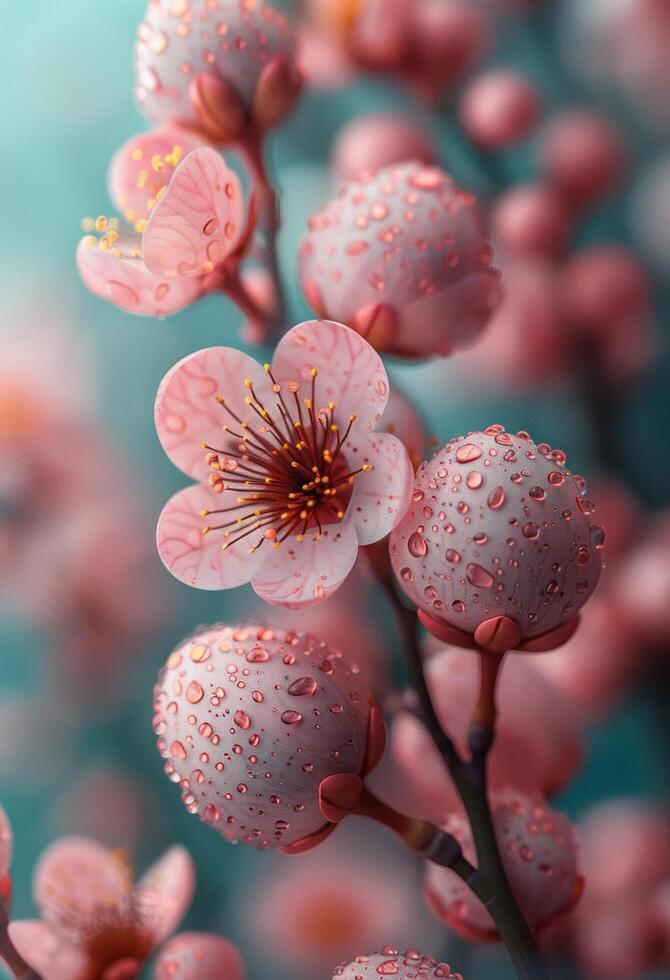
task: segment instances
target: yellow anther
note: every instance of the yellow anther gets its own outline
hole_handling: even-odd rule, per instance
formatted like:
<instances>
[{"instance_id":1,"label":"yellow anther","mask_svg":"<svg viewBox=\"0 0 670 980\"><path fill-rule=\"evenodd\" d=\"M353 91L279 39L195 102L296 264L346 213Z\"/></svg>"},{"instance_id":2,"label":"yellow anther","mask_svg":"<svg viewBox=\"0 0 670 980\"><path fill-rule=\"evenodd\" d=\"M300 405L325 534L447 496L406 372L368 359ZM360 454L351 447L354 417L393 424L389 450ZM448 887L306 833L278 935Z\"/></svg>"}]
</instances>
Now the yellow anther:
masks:
<instances>
[{"instance_id":1,"label":"yellow anther","mask_svg":"<svg viewBox=\"0 0 670 980\"><path fill-rule=\"evenodd\" d=\"M207 509L202 509L200 512L200 516L205 517L209 515L209 510Z\"/></svg>"},{"instance_id":2,"label":"yellow anther","mask_svg":"<svg viewBox=\"0 0 670 980\"><path fill-rule=\"evenodd\" d=\"M111 228L107 233L107 237L108 241L113 242L117 241L119 237L119 233L115 228Z\"/></svg>"},{"instance_id":3,"label":"yellow anther","mask_svg":"<svg viewBox=\"0 0 670 980\"><path fill-rule=\"evenodd\" d=\"M147 225L146 219L140 219L135 222L134 228L137 233L142 234L145 232Z\"/></svg>"},{"instance_id":4,"label":"yellow anther","mask_svg":"<svg viewBox=\"0 0 670 980\"><path fill-rule=\"evenodd\" d=\"M263 366L265 372L269 372L271 370L271 366L269 363L265 363Z\"/></svg>"},{"instance_id":5,"label":"yellow anther","mask_svg":"<svg viewBox=\"0 0 670 980\"><path fill-rule=\"evenodd\" d=\"M221 395L217 395L216 398L217 402L221 404L225 404L225 400Z\"/></svg>"},{"instance_id":6,"label":"yellow anther","mask_svg":"<svg viewBox=\"0 0 670 980\"><path fill-rule=\"evenodd\" d=\"M104 239L100 239L99 244L100 248L104 251L107 252L111 251L111 245L106 238L102 238Z\"/></svg>"},{"instance_id":7,"label":"yellow anther","mask_svg":"<svg viewBox=\"0 0 670 980\"><path fill-rule=\"evenodd\" d=\"M310 372L310 376L313 378L317 377L318 375L318 371L316 368L312 368Z\"/></svg>"},{"instance_id":8,"label":"yellow anther","mask_svg":"<svg viewBox=\"0 0 670 980\"><path fill-rule=\"evenodd\" d=\"M201 528L201 532L203 536L204 535L206 534L210 531L210 527L209 526L205 526Z\"/></svg>"},{"instance_id":9,"label":"yellow anther","mask_svg":"<svg viewBox=\"0 0 670 980\"><path fill-rule=\"evenodd\" d=\"M157 202L156 198L152 197L152 198L148 199L146 207L150 211L155 207Z\"/></svg>"},{"instance_id":10,"label":"yellow anther","mask_svg":"<svg viewBox=\"0 0 670 980\"><path fill-rule=\"evenodd\" d=\"M371 464L364 464L361 468L363 472L368 472L372 470L373 468Z\"/></svg>"},{"instance_id":11,"label":"yellow anther","mask_svg":"<svg viewBox=\"0 0 670 980\"><path fill-rule=\"evenodd\" d=\"M129 224L133 224L137 218L137 212L133 209L129 209L124 212L124 218Z\"/></svg>"},{"instance_id":12,"label":"yellow anther","mask_svg":"<svg viewBox=\"0 0 670 980\"><path fill-rule=\"evenodd\" d=\"M119 228L119 219L116 217L114 217L109 219L108 224L110 229L118 230Z\"/></svg>"},{"instance_id":13,"label":"yellow anther","mask_svg":"<svg viewBox=\"0 0 670 980\"><path fill-rule=\"evenodd\" d=\"M154 154L151 158L151 165L153 169L157 172L161 170L164 165L162 156L159 154Z\"/></svg>"},{"instance_id":14,"label":"yellow anther","mask_svg":"<svg viewBox=\"0 0 670 980\"><path fill-rule=\"evenodd\" d=\"M93 235L86 235L82 241L83 246L87 248L96 247L98 246L99 240Z\"/></svg>"},{"instance_id":15,"label":"yellow anther","mask_svg":"<svg viewBox=\"0 0 670 980\"><path fill-rule=\"evenodd\" d=\"M253 383L251 379L247 378L245 379L244 380L244 386L250 389L253 387Z\"/></svg>"},{"instance_id":16,"label":"yellow anther","mask_svg":"<svg viewBox=\"0 0 670 980\"><path fill-rule=\"evenodd\" d=\"M133 160L138 161L143 158L143 152L141 148L137 148L132 151L131 156Z\"/></svg>"},{"instance_id":17,"label":"yellow anther","mask_svg":"<svg viewBox=\"0 0 670 980\"><path fill-rule=\"evenodd\" d=\"M164 185L164 186L160 188L156 195L156 199L159 200L163 197L167 190L167 185Z\"/></svg>"},{"instance_id":18,"label":"yellow anther","mask_svg":"<svg viewBox=\"0 0 670 980\"><path fill-rule=\"evenodd\" d=\"M95 230L99 232L105 231L107 227L107 216L101 215L96 218L95 224Z\"/></svg>"},{"instance_id":19,"label":"yellow anther","mask_svg":"<svg viewBox=\"0 0 670 980\"><path fill-rule=\"evenodd\" d=\"M302 534L300 534L296 536L296 540L299 542L305 541L304 540L304 535Z\"/></svg>"},{"instance_id":20,"label":"yellow anther","mask_svg":"<svg viewBox=\"0 0 670 980\"><path fill-rule=\"evenodd\" d=\"M357 417L355 414L351 414L349 418L349 421L352 422L356 421Z\"/></svg>"},{"instance_id":21,"label":"yellow anther","mask_svg":"<svg viewBox=\"0 0 670 980\"><path fill-rule=\"evenodd\" d=\"M148 170L144 169L139 172L136 183L137 189L144 189L147 180L148 174Z\"/></svg>"},{"instance_id":22,"label":"yellow anther","mask_svg":"<svg viewBox=\"0 0 670 980\"><path fill-rule=\"evenodd\" d=\"M86 232L92 232L95 230L96 226L95 220L91 217L84 217L81 222L81 229Z\"/></svg>"}]
</instances>

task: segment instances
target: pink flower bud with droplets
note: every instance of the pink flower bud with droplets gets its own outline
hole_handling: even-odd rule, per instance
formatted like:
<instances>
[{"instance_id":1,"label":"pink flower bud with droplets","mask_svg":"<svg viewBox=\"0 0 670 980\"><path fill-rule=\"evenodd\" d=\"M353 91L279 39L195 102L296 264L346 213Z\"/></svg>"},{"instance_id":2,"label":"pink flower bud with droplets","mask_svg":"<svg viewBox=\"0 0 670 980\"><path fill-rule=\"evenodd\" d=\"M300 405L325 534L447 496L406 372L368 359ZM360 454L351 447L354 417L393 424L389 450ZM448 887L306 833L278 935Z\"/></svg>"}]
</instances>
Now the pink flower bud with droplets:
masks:
<instances>
[{"instance_id":1,"label":"pink flower bud with droplets","mask_svg":"<svg viewBox=\"0 0 670 980\"><path fill-rule=\"evenodd\" d=\"M332 980L378 980L379 977L392 976L399 980L439 980L462 980L461 974L452 973L450 966L445 963L439 963L430 956L425 956L413 949L402 950L390 945L382 948L379 954L360 955L350 964L341 964L334 972Z\"/></svg>"},{"instance_id":2,"label":"pink flower bud with droplets","mask_svg":"<svg viewBox=\"0 0 670 980\"><path fill-rule=\"evenodd\" d=\"M497 695L498 713L495 742L489 760L489 782L493 788L512 786L522 791L536 791L550 797L560 791L575 774L583 755L583 743L578 715L568 698L550 684L536 668L538 659L515 657L506 664L501 676ZM447 811L459 804L457 792L440 756L421 722L410 714L401 711L395 718L392 731L392 753L412 792L412 811L439 824ZM478 693L479 665L470 652L452 647L429 656L425 668L432 699L443 727L453 740L463 758L468 758L467 736Z\"/></svg>"},{"instance_id":3,"label":"pink flower bud with droplets","mask_svg":"<svg viewBox=\"0 0 670 980\"><path fill-rule=\"evenodd\" d=\"M541 105L538 92L531 82L521 73L513 70L492 70L478 76L467 88L460 103L460 119L465 132L475 144L485 150L492 151L501 150L521 141L526 137L539 116Z\"/></svg>"},{"instance_id":4,"label":"pink flower bud with droplets","mask_svg":"<svg viewBox=\"0 0 670 980\"><path fill-rule=\"evenodd\" d=\"M239 179L215 150L204 146L183 155L182 137L171 131L145 134L127 142L115 156L110 169L110 192L129 225L125 227L114 218L85 219L85 228L101 235L87 234L77 248L77 264L81 278L92 292L126 311L141 315L163 317L183 309L211 290L224 288L230 265L236 267L247 246L250 230L244 227L243 202ZM192 145L193 137L186 137L186 146Z\"/></svg>"},{"instance_id":5,"label":"pink flower bud with droplets","mask_svg":"<svg viewBox=\"0 0 670 980\"><path fill-rule=\"evenodd\" d=\"M525 431L512 436L500 425L452 440L419 468L409 509L390 536L390 553L395 574L403 591L419 608L421 621L440 638L457 645L476 646L499 652L511 649L541 650L561 644L576 629L576 613L593 592L600 574L603 531L590 521L595 506L585 497L585 482L565 469L565 454L544 444L536 445Z\"/></svg>"},{"instance_id":6,"label":"pink flower bud with droplets","mask_svg":"<svg viewBox=\"0 0 670 980\"><path fill-rule=\"evenodd\" d=\"M383 167L409 160L417 160L427 165L435 163L438 156L437 147L425 128L409 117L392 113L375 113L356 117L339 132L331 154L332 164L336 177L341 181L353 180L363 173L373 173Z\"/></svg>"},{"instance_id":7,"label":"pink flower bud with droplets","mask_svg":"<svg viewBox=\"0 0 670 980\"><path fill-rule=\"evenodd\" d=\"M542 259L556 259L562 254L567 244L571 228L571 218L570 211L561 195L550 186L541 184L522 184L510 188L497 197L492 207L490 218L492 241L501 254Z\"/></svg>"},{"instance_id":8,"label":"pink flower bud with droplets","mask_svg":"<svg viewBox=\"0 0 670 980\"><path fill-rule=\"evenodd\" d=\"M169 777L180 785L185 806L228 840L296 853L318 845L336 826L325 820L319 807L319 785L326 776L343 773L365 774L380 760L385 740L384 724L361 678L350 667L344 656L309 634L251 625L236 627L220 626L194 634L171 654L155 688L155 730Z\"/></svg>"},{"instance_id":9,"label":"pink flower bud with droplets","mask_svg":"<svg viewBox=\"0 0 670 980\"><path fill-rule=\"evenodd\" d=\"M201 131L213 142L220 144L248 139L279 123L292 108L301 88L301 79L295 65L295 38L285 17L267 3L245 0L219 0L215 5L207 0L149 0L145 18L138 28L136 51L137 100L143 112L155 123L175 122Z\"/></svg>"},{"instance_id":10,"label":"pink flower bud with droplets","mask_svg":"<svg viewBox=\"0 0 670 980\"><path fill-rule=\"evenodd\" d=\"M536 930L545 928L572 909L582 894L584 882L577 869L577 848L575 832L566 817L548 807L541 797L528 796L514 790L498 790L491 794L490 803L495 831L508 881L531 928ZM490 915L481 902L452 870L427 863L425 900L437 917L456 933L469 940L484 941L496 939L498 935ZM465 817L454 812L443 822L443 828L457 838L467 859L476 864L476 853L469 825Z\"/></svg>"},{"instance_id":11,"label":"pink flower bud with droplets","mask_svg":"<svg viewBox=\"0 0 670 980\"><path fill-rule=\"evenodd\" d=\"M578 210L592 206L610 194L620 182L624 172L625 154L622 139L617 130L602 116L586 110L570 110L558 114L548 122L541 133L539 150L541 170L546 179Z\"/></svg>"},{"instance_id":12,"label":"pink flower bud with droplets","mask_svg":"<svg viewBox=\"0 0 670 980\"><path fill-rule=\"evenodd\" d=\"M236 948L227 940L217 935L201 932L186 932L173 937L164 945L155 962L153 970L154 980L244 980L245 972L241 957Z\"/></svg>"},{"instance_id":13,"label":"pink flower bud with droplets","mask_svg":"<svg viewBox=\"0 0 670 980\"><path fill-rule=\"evenodd\" d=\"M408 161L345 184L337 196L312 218L300 249L300 278L307 303L321 316L331 316L351 326L380 350L412 358L447 354L469 343L485 328L500 294L499 274L492 266L492 250L486 242L472 196L458 188L443 170Z\"/></svg>"}]
</instances>

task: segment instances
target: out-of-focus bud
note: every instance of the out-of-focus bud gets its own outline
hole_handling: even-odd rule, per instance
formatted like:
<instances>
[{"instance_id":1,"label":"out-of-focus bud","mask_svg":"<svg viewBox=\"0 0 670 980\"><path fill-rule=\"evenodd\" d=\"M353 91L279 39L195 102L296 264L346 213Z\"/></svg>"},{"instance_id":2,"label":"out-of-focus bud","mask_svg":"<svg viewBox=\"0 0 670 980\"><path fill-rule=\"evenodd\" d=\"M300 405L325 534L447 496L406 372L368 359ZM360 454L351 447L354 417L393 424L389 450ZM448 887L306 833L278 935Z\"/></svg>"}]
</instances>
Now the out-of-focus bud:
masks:
<instances>
[{"instance_id":1,"label":"out-of-focus bud","mask_svg":"<svg viewBox=\"0 0 670 980\"><path fill-rule=\"evenodd\" d=\"M492 70L477 77L466 90L460 104L460 119L466 133L474 143L483 149L491 151L502 150L524 139L538 118L541 106L539 95L534 85L521 73L511 70Z\"/></svg>"},{"instance_id":2,"label":"out-of-focus bud","mask_svg":"<svg viewBox=\"0 0 670 980\"><path fill-rule=\"evenodd\" d=\"M569 110L554 116L546 125L541 133L539 149L541 170L546 179L557 189L575 209L585 209L597 203L614 191L622 179L625 162L625 152L621 137L617 130L602 116L588 110Z\"/></svg>"},{"instance_id":3,"label":"out-of-focus bud","mask_svg":"<svg viewBox=\"0 0 670 980\"><path fill-rule=\"evenodd\" d=\"M528 184L516 186L502 193L493 204L490 218L492 239L503 254L542 259L555 259L565 250L571 228L571 215L562 196L550 186L542 184Z\"/></svg>"},{"instance_id":4,"label":"out-of-focus bud","mask_svg":"<svg viewBox=\"0 0 670 980\"><path fill-rule=\"evenodd\" d=\"M341 130L336 139L332 153L332 166L337 178L343 181L352 180L364 173L373 173L383 167L409 160L418 160L425 164L434 164L438 155L437 147L425 128L406 116L389 113L379 113L356 117Z\"/></svg>"}]
</instances>

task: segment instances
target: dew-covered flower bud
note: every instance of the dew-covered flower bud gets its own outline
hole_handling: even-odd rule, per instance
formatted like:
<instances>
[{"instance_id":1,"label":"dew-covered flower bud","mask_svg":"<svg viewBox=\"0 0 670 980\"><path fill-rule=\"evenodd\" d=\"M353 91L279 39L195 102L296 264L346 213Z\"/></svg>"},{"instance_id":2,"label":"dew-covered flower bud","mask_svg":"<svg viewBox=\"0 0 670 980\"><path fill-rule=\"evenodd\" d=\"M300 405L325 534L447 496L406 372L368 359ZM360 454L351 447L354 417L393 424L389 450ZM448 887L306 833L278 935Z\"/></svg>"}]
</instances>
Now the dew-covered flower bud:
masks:
<instances>
[{"instance_id":1,"label":"dew-covered flower bud","mask_svg":"<svg viewBox=\"0 0 670 980\"><path fill-rule=\"evenodd\" d=\"M496 836L509 883L531 928L542 929L572 909L582 894L584 882L577 869L577 843L572 825L563 815L550 809L540 797L526 796L515 790L502 790L493 793L490 801ZM439 919L460 935L470 940L496 939L497 932L489 913L481 902L454 871L427 862L425 898L429 906ZM443 828L457 838L467 859L476 864L476 853L469 825L464 815L450 814Z\"/></svg>"},{"instance_id":2,"label":"dew-covered flower bud","mask_svg":"<svg viewBox=\"0 0 670 980\"><path fill-rule=\"evenodd\" d=\"M301 81L295 62L295 38L285 17L269 4L246 0L219 0L214 4L207 0L149 0L145 18L138 28L136 51L136 96L142 110L154 123L175 122L198 129L215 143L235 142L274 126L290 111L299 93Z\"/></svg>"},{"instance_id":3,"label":"dew-covered flower bud","mask_svg":"<svg viewBox=\"0 0 670 980\"><path fill-rule=\"evenodd\" d=\"M603 530L591 522L594 506L585 495L585 481L565 469L565 455L543 443L536 445L525 431L512 436L499 424L450 441L418 469L410 508L390 536L391 561L400 586L419 609L423 623L443 639L463 645L476 645L500 652L505 649L547 649L565 639L574 628L576 614L592 593L600 576Z\"/></svg>"},{"instance_id":4,"label":"dew-covered flower bud","mask_svg":"<svg viewBox=\"0 0 670 980\"><path fill-rule=\"evenodd\" d=\"M499 275L492 265L493 253L484 236L473 196L457 187L445 171L413 161L384 168L343 185L338 195L309 220L309 229L300 247L300 277L305 298L319 316L333 317L359 331L376 349L408 357L443 355L474 340L487 323L500 295Z\"/></svg>"},{"instance_id":5,"label":"dew-covered flower bud","mask_svg":"<svg viewBox=\"0 0 670 980\"><path fill-rule=\"evenodd\" d=\"M320 781L333 774L365 774L380 758L386 736L382 719L356 666L338 651L308 634L251 624L234 627L220 625L198 632L170 654L155 690L155 729L168 776L180 785L185 806L230 841L248 843L263 849L305 850L323 840L334 827L323 818L318 799Z\"/></svg>"},{"instance_id":6,"label":"dew-covered flower bud","mask_svg":"<svg viewBox=\"0 0 670 980\"><path fill-rule=\"evenodd\" d=\"M332 980L378 980L379 977L392 976L399 980L425 980L462 980L461 974L453 973L447 963L439 963L431 957L423 955L414 949L401 950L391 945L383 947L379 953L357 956L350 964L342 964L335 969Z\"/></svg>"}]
</instances>

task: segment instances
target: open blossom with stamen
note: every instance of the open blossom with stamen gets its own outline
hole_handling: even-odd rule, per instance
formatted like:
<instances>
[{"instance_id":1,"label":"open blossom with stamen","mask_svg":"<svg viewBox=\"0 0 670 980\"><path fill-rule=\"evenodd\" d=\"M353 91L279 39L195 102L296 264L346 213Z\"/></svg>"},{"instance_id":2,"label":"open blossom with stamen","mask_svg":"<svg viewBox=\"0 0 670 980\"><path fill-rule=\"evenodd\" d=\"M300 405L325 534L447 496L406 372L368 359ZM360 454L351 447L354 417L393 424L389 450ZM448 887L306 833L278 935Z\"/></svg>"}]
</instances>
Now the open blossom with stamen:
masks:
<instances>
[{"instance_id":1,"label":"open blossom with stamen","mask_svg":"<svg viewBox=\"0 0 670 980\"><path fill-rule=\"evenodd\" d=\"M324 818L319 805L319 785L325 777L342 773L364 775L379 762L385 743L384 721L371 699L365 680L345 656L310 634L251 624L234 627L223 625L199 631L172 652L160 674L154 696L154 726L167 775L180 785L185 806L228 840L247 843L261 849L282 849L296 853L318 845L337 826Z\"/></svg>"},{"instance_id":2,"label":"open blossom with stamen","mask_svg":"<svg viewBox=\"0 0 670 980\"><path fill-rule=\"evenodd\" d=\"M84 228L90 232L81 241L76 252L80 276L91 291L126 311L142 315L163 317L175 313L214 289L225 288L248 243L249 229L244 227L242 191L237 176L214 149L198 145L192 136L172 131L143 134L126 143L114 157L110 170L110 193L128 225L121 225L117 218L85 219Z\"/></svg>"},{"instance_id":3,"label":"open blossom with stamen","mask_svg":"<svg viewBox=\"0 0 670 980\"><path fill-rule=\"evenodd\" d=\"M264 368L246 354L230 348L210 348L186 357L166 374L156 398L156 423L161 444L174 463L201 483L179 492L166 505L157 524L158 549L167 568L183 582L203 589L226 589L250 582L259 596L272 604L294 609L315 603L334 592L352 569L359 548L387 536L408 507L413 471L405 446L393 435L371 431L381 420L388 397L388 379L381 358L366 341L343 325L327 321L310 321L292 328L280 341L271 364Z\"/></svg>"},{"instance_id":4,"label":"open blossom with stamen","mask_svg":"<svg viewBox=\"0 0 670 980\"><path fill-rule=\"evenodd\" d=\"M402 590L419 608L422 622L441 639L460 645L478 645L493 649L547 649L567 639L576 626L576 614L591 595L599 579L604 530L591 522L595 506L586 496L586 481L565 469L565 454L543 443L534 444L527 432L507 433L500 424L450 441L418 469L410 506L390 537L391 561Z\"/></svg>"},{"instance_id":5,"label":"open blossom with stamen","mask_svg":"<svg viewBox=\"0 0 670 980\"><path fill-rule=\"evenodd\" d=\"M295 64L295 39L286 17L262 0L149 0L144 20L139 26L136 46L137 100L143 112L155 123L173 121L201 130L214 142L223 143L241 139L275 125L289 113L300 92L301 78Z\"/></svg>"},{"instance_id":6,"label":"open blossom with stamen","mask_svg":"<svg viewBox=\"0 0 670 980\"><path fill-rule=\"evenodd\" d=\"M309 228L300 246L300 278L305 299L318 316L330 317L348 324L380 350L407 357L445 355L472 342L485 327L500 296L499 274L492 266L493 253L484 236L474 197L457 187L443 170L414 161L388 166L345 183L337 195L309 220Z\"/></svg>"},{"instance_id":7,"label":"open blossom with stamen","mask_svg":"<svg viewBox=\"0 0 670 980\"><path fill-rule=\"evenodd\" d=\"M244 968L239 952L229 941L217 935L200 932L186 932L178 935L169 940L162 949L154 964L154 980L244 980Z\"/></svg>"},{"instance_id":8,"label":"open blossom with stamen","mask_svg":"<svg viewBox=\"0 0 670 980\"><path fill-rule=\"evenodd\" d=\"M401 950L393 946L384 946L379 953L359 956L349 964L341 964L334 972L332 980L376 980L381 976L392 976L399 980L439 980L462 980L461 974L451 972L451 967L445 963L439 963L430 956L425 956L413 949Z\"/></svg>"},{"instance_id":9,"label":"open blossom with stamen","mask_svg":"<svg viewBox=\"0 0 670 980\"><path fill-rule=\"evenodd\" d=\"M547 806L539 796L527 796L512 789L492 792L490 802L496 836L505 870L512 889L531 928L538 929L544 928L574 907L583 892L584 882L577 869L577 845L575 831L567 818ZM458 934L469 940L482 941L496 939L498 935L489 913L482 903L453 870L426 863L426 901L438 918ZM464 815L452 813L442 827L457 838L465 856L476 864L476 853L469 825Z\"/></svg>"},{"instance_id":10,"label":"open blossom with stamen","mask_svg":"<svg viewBox=\"0 0 670 980\"><path fill-rule=\"evenodd\" d=\"M10 937L19 954L45 980L132 980L139 975L142 965L156 947L174 930L189 906L194 888L194 869L187 851L179 845L169 849L133 887L130 869L118 853L108 851L94 840L68 836L53 843L40 858L34 876L34 898L42 916L41 920L12 922L9 927Z\"/></svg>"}]
</instances>

